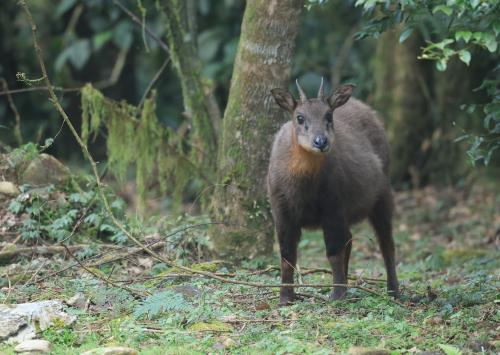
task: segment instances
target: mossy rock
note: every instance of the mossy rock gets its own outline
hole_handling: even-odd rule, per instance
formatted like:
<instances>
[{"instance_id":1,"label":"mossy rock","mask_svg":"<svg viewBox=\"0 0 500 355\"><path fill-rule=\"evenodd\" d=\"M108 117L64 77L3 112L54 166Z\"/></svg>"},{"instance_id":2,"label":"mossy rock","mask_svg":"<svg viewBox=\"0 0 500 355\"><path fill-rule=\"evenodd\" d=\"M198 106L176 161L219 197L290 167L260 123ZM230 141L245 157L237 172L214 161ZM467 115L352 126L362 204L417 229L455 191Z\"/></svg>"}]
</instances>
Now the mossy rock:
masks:
<instances>
[{"instance_id":1,"label":"mossy rock","mask_svg":"<svg viewBox=\"0 0 500 355\"><path fill-rule=\"evenodd\" d=\"M28 163L26 167L19 174L19 180L21 184L29 184L33 186L45 186L51 184L58 186L64 185L68 180L70 176L70 172L68 168L63 165L62 163L52 156L47 154L40 154L40 155Z\"/></svg>"},{"instance_id":2,"label":"mossy rock","mask_svg":"<svg viewBox=\"0 0 500 355\"><path fill-rule=\"evenodd\" d=\"M454 262L461 262L472 259L485 256L489 253L483 249L478 249L470 248L468 249L448 249L443 252L443 258L446 264L450 264Z\"/></svg>"},{"instance_id":3,"label":"mossy rock","mask_svg":"<svg viewBox=\"0 0 500 355\"><path fill-rule=\"evenodd\" d=\"M189 330L194 331L202 332L206 331L223 332L229 332L233 331L233 327L229 324L218 321L212 321L208 322L199 322L192 324L189 328Z\"/></svg>"}]
</instances>

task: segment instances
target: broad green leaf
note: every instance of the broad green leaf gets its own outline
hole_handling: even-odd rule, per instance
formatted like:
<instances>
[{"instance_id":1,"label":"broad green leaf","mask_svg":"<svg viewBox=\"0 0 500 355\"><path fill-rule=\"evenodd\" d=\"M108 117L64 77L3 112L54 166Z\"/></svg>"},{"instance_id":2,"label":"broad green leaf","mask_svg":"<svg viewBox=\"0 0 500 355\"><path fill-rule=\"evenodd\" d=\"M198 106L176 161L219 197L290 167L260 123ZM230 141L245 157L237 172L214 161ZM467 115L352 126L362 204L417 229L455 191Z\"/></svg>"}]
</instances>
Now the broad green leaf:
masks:
<instances>
[{"instance_id":1,"label":"broad green leaf","mask_svg":"<svg viewBox=\"0 0 500 355\"><path fill-rule=\"evenodd\" d=\"M67 11L74 6L77 1L78 0L62 0L57 7L55 13L55 15L57 18L64 14Z\"/></svg>"},{"instance_id":2,"label":"broad green leaf","mask_svg":"<svg viewBox=\"0 0 500 355\"><path fill-rule=\"evenodd\" d=\"M211 61L215 56L220 46L222 41L222 37L220 31L217 29L210 30L206 30L200 33L198 37L198 50L200 58L205 62Z\"/></svg>"},{"instance_id":3,"label":"broad green leaf","mask_svg":"<svg viewBox=\"0 0 500 355\"><path fill-rule=\"evenodd\" d=\"M483 36L483 40L485 45L490 52L492 53L496 51L498 47L498 43L495 36L493 34L489 33L485 33Z\"/></svg>"},{"instance_id":4,"label":"broad green leaf","mask_svg":"<svg viewBox=\"0 0 500 355\"><path fill-rule=\"evenodd\" d=\"M403 43L412 33L413 32L413 28L409 27L405 28L407 29L404 29L399 38L399 43Z\"/></svg>"},{"instance_id":5,"label":"broad green leaf","mask_svg":"<svg viewBox=\"0 0 500 355\"><path fill-rule=\"evenodd\" d=\"M451 7L444 5L439 5L435 7L434 7L432 12L435 14L436 12L440 11L447 15L447 16L451 16L453 12L453 10Z\"/></svg>"},{"instance_id":6,"label":"broad green leaf","mask_svg":"<svg viewBox=\"0 0 500 355\"><path fill-rule=\"evenodd\" d=\"M446 344L437 344L446 355L461 355L461 351L457 348L453 346Z\"/></svg>"},{"instance_id":7,"label":"broad green leaf","mask_svg":"<svg viewBox=\"0 0 500 355\"><path fill-rule=\"evenodd\" d=\"M459 51L459 56L460 60L464 62L467 66L470 64L471 57L471 53L467 50L464 49Z\"/></svg>"},{"instance_id":8,"label":"broad green leaf","mask_svg":"<svg viewBox=\"0 0 500 355\"><path fill-rule=\"evenodd\" d=\"M91 54L91 50L90 41L87 39L81 39L74 42L71 46L67 48L69 61L74 65L76 69L82 69L87 62Z\"/></svg>"},{"instance_id":9,"label":"broad green leaf","mask_svg":"<svg viewBox=\"0 0 500 355\"><path fill-rule=\"evenodd\" d=\"M470 4L473 9L476 9L478 5L479 5L481 1L479 0L470 0Z\"/></svg>"},{"instance_id":10,"label":"broad green leaf","mask_svg":"<svg viewBox=\"0 0 500 355\"><path fill-rule=\"evenodd\" d=\"M125 50L129 49L133 41L133 33L134 29L132 24L127 20L121 20L115 27L114 32L113 41L120 49Z\"/></svg>"},{"instance_id":11,"label":"broad green leaf","mask_svg":"<svg viewBox=\"0 0 500 355\"><path fill-rule=\"evenodd\" d=\"M110 31L104 31L106 32L101 32L92 37L92 43L95 50L96 51L100 50L104 44L105 44L113 37L113 33Z\"/></svg>"},{"instance_id":12,"label":"broad green leaf","mask_svg":"<svg viewBox=\"0 0 500 355\"><path fill-rule=\"evenodd\" d=\"M436 62L436 68L440 71L445 71L447 66L447 64L446 60L443 59Z\"/></svg>"},{"instance_id":13,"label":"broad green leaf","mask_svg":"<svg viewBox=\"0 0 500 355\"><path fill-rule=\"evenodd\" d=\"M456 41L463 39L465 43L468 43L472 36L472 32L468 31L459 31L455 33L455 37Z\"/></svg>"},{"instance_id":14,"label":"broad green leaf","mask_svg":"<svg viewBox=\"0 0 500 355\"><path fill-rule=\"evenodd\" d=\"M500 33L500 20L497 20L493 23L492 28L493 26L493 30L496 36L498 36Z\"/></svg>"}]
</instances>

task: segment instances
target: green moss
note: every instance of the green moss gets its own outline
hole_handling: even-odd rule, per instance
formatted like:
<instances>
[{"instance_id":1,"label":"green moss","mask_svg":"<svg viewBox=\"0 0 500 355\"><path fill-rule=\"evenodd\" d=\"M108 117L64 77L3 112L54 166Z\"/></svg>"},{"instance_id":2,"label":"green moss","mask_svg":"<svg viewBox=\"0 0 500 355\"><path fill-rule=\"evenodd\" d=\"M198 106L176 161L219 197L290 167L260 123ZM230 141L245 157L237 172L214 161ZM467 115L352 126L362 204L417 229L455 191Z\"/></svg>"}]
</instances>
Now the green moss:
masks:
<instances>
[{"instance_id":1,"label":"green moss","mask_svg":"<svg viewBox=\"0 0 500 355\"><path fill-rule=\"evenodd\" d=\"M111 171L120 181L124 181L129 168L135 167L135 175L139 199L139 210L143 210L149 186L154 178L159 182L161 193L171 193L176 206L180 204L183 193L191 178L198 173L198 165L189 160L188 154L181 149L188 138L183 136L179 137L177 133L160 124L156 115L156 95L154 91L141 108L130 105L125 102L116 102L105 97L88 83L81 91L82 99L82 138L87 144L91 135L96 135L102 125L106 128L108 133L107 142L108 163ZM154 175L156 165L159 173Z\"/></svg>"}]
</instances>

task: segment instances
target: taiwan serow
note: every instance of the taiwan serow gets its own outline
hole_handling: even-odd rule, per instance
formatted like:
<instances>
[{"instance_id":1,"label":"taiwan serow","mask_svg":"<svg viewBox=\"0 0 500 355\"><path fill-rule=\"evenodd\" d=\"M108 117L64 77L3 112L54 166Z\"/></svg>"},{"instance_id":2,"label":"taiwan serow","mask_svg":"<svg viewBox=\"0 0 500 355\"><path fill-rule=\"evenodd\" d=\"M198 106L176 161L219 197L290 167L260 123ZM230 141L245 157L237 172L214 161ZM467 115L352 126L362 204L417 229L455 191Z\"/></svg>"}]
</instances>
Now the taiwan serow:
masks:
<instances>
[{"instance_id":1,"label":"taiwan serow","mask_svg":"<svg viewBox=\"0 0 500 355\"><path fill-rule=\"evenodd\" d=\"M291 120L284 124L275 136L272 148L267 179L267 187L281 255L281 283L293 283L297 256L297 249L302 229L319 229L323 231L327 257L331 266L334 284L346 285L352 242L350 226L367 218L374 229L383 257L387 274L388 293L395 297L399 294L395 263L395 248L392 233L392 218L394 206L391 186L388 174L389 164L389 144L382 124L376 112L363 102L351 97L354 85L342 85L325 97L322 79L317 97L309 100L297 80L300 99L296 100L289 91L277 88L270 91L279 106L291 114ZM294 301L295 293L293 287L283 287L280 291L280 304L285 305ZM344 299L347 287L334 286L330 298L334 300Z\"/></svg>"}]
</instances>

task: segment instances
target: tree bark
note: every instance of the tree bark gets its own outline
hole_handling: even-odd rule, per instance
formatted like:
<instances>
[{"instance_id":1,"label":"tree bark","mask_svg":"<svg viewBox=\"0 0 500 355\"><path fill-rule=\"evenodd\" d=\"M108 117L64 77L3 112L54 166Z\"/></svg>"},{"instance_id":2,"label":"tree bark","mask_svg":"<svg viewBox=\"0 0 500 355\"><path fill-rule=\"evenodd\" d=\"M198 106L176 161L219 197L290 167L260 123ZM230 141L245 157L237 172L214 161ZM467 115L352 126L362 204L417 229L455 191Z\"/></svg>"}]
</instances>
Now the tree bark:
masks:
<instances>
[{"instance_id":1,"label":"tree bark","mask_svg":"<svg viewBox=\"0 0 500 355\"><path fill-rule=\"evenodd\" d=\"M214 221L224 222L224 225L216 225L211 231L211 237L218 253L239 258L272 253L274 229L267 198L265 178L267 173L268 159L274 134L286 120L286 115L280 111L270 94L270 90L277 87L287 87L290 79L293 52L299 25L299 17L303 4L302 0L254 0L247 3L242 24L242 30L234 67L228 103L224 116L218 155L218 182L212 204L212 217Z\"/></svg>"},{"instance_id":2,"label":"tree bark","mask_svg":"<svg viewBox=\"0 0 500 355\"><path fill-rule=\"evenodd\" d=\"M398 40L399 34L397 30L389 30L379 38L375 60L375 86L374 105L382 114L386 121L386 126L391 146L391 176L394 183L398 185L410 182L415 186L421 185L428 176L429 172L425 170L425 163L429 158L431 152L428 140L434 129L433 115L431 111L432 103L429 70L432 64L418 59L423 44L420 37L417 33L412 34L406 41L400 44Z\"/></svg>"},{"instance_id":3,"label":"tree bark","mask_svg":"<svg viewBox=\"0 0 500 355\"><path fill-rule=\"evenodd\" d=\"M200 166L210 175L214 175L215 171L217 151L217 127L219 123L220 117L214 117L213 113L219 112L213 109L214 101L211 92L207 92L203 86L201 72L201 64L196 50L195 41L186 24L184 9L185 4L180 0L165 0L165 14L167 18L166 31L172 64L179 75L186 114L193 125L191 143L193 147L194 157L200 162Z\"/></svg>"}]
</instances>

